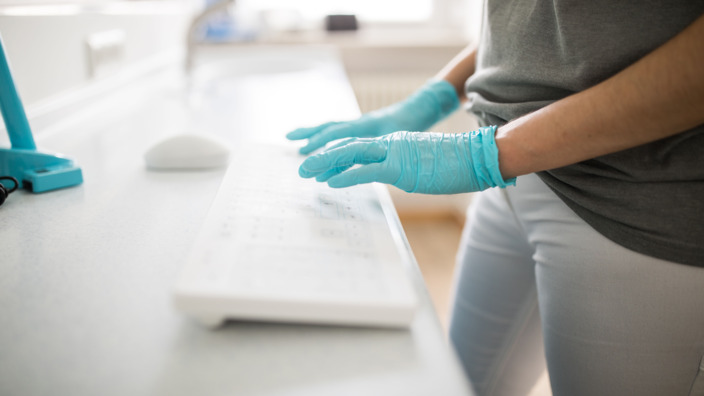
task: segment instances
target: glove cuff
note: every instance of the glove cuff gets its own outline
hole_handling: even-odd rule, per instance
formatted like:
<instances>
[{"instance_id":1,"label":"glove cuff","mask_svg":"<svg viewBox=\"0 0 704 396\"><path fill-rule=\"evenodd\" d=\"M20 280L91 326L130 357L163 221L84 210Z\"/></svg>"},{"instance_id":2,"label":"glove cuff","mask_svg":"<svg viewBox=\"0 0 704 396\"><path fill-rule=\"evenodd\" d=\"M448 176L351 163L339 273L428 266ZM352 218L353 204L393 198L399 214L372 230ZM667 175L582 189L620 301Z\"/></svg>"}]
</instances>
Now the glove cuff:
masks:
<instances>
[{"instance_id":1,"label":"glove cuff","mask_svg":"<svg viewBox=\"0 0 704 396\"><path fill-rule=\"evenodd\" d=\"M419 92L428 93L438 104L440 119L444 118L455 111L459 107L460 103L456 90L450 83L444 80L428 81L420 90Z\"/></svg>"},{"instance_id":2,"label":"glove cuff","mask_svg":"<svg viewBox=\"0 0 704 396\"><path fill-rule=\"evenodd\" d=\"M498 148L495 141L496 126L490 126L486 127L482 127L477 130L470 132L470 147L472 159L475 164L483 164L482 168L476 170L477 174L477 180L482 189L493 187L506 188L504 187L515 185L516 178L504 180L500 172L498 157Z\"/></svg>"}]
</instances>

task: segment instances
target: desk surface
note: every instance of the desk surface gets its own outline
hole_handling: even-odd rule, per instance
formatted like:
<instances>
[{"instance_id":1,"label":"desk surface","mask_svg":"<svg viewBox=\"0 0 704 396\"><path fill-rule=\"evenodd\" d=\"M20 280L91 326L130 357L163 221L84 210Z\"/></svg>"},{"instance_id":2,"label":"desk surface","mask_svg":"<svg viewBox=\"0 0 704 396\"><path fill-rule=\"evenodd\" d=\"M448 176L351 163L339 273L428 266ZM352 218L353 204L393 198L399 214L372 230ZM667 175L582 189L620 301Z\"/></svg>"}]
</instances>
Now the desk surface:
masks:
<instances>
[{"instance_id":1,"label":"desk surface","mask_svg":"<svg viewBox=\"0 0 704 396\"><path fill-rule=\"evenodd\" d=\"M15 395L377 395L466 395L472 392L443 334L416 266L409 269L420 298L420 309L410 330L394 330L244 322L231 322L217 331L205 329L173 309L170 290L225 172L147 172L141 156L159 138L190 130L216 134L235 145L282 139L285 132L297 126L353 117L358 113L354 97L335 54L323 49L276 50L276 55L316 61L314 69L294 68L288 73L274 68L246 78L206 77L188 91L181 77L162 75L120 89L37 136L39 150L60 152L79 161L86 182L79 187L35 195L21 191L12 194L0 210L0 394ZM235 54L238 60L250 59L270 50L251 48ZM402 233L398 220L393 218L391 228ZM410 253L407 243L400 247Z\"/></svg>"}]
</instances>

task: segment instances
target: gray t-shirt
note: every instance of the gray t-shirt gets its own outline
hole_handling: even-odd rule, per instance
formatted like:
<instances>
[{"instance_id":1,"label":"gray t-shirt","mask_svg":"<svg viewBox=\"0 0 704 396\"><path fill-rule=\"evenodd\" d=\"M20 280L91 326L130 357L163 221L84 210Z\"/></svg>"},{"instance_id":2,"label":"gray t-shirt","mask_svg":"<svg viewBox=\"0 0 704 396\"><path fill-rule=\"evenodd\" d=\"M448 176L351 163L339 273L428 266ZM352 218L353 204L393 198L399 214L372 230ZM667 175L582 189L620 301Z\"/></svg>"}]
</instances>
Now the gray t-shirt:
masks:
<instances>
[{"instance_id":1,"label":"gray t-shirt","mask_svg":"<svg viewBox=\"0 0 704 396\"><path fill-rule=\"evenodd\" d=\"M500 125L603 81L641 58L683 30L704 12L704 0L488 0L485 5L482 32L476 72L467 82L468 107L485 125ZM680 263L704 267L704 124L692 130L659 141L561 168L538 173L542 180L574 211L601 234L625 247L647 255Z\"/></svg>"}]
</instances>

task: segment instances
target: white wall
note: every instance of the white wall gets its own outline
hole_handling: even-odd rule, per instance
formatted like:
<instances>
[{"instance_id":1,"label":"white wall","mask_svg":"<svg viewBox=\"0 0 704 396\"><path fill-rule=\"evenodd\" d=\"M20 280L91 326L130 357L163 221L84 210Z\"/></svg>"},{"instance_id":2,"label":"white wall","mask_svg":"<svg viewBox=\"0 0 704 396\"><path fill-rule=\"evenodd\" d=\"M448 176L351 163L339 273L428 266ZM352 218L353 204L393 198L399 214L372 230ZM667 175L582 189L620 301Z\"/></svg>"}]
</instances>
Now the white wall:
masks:
<instances>
[{"instance_id":1,"label":"white wall","mask_svg":"<svg viewBox=\"0 0 704 396\"><path fill-rule=\"evenodd\" d=\"M81 91L140 68L156 68L160 65L173 64L182 54L188 24L200 0L182 0L134 1L106 0L86 6L51 5L25 7L20 0L7 5L7 1L0 0L0 30L12 68L15 80L35 133L42 131L42 126L51 124L52 117L44 117L50 121L39 121L34 115L41 114L74 91ZM387 99L397 100L408 93L434 74L468 42L476 39L481 0L447 0L444 5L467 3L453 16L467 22L461 30L436 32L431 25L426 30L404 29L359 32L353 36L340 36L314 35L313 44L327 43L340 45L343 60L355 88L359 88L359 82L380 79L391 80L410 77L414 84L404 84L409 91ZM124 31L125 49L119 67L98 77L91 76L85 42L91 35L116 29ZM399 210L407 212L447 211L462 212L469 199L467 195L438 197L406 194L397 190L392 193ZM457 114L450 120L437 126L437 131L456 132L470 130L475 127L474 120L463 114ZM0 132L0 142L6 142L4 133ZM439 11L449 13L447 8Z\"/></svg>"},{"instance_id":2,"label":"white wall","mask_svg":"<svg viewBox=\"0 0 704 396\"><path fill-rule=\"evenodd\" d=\"M155 63L182 50L185 41L185 30L192 11L191 1L186 0L134 2L107 1L98 5L83 6L57 5L38 5L32 6L10 5L0 6L0 30L11 65L17 87L30 116L33 107L70 90L86 86L145 62ZM86 41L92 34L115 29L124 32L125 46L120 60L112 71L99 77L92 77L89 69Z\"/></svg>"},{"instance_id":3,"label":"white wall","mask_svg":"<svg viewBox=\"0 0 704 396\"><path fill-rule=\"evenodd\" d=\"M92 34L117 29L124 32L126 44L122 60L116 73L140 63L150 62L155 63L183 49L186 28L195 8L202 4L203 0L146 0L138 1L110 0L71 2L64 0L35 0L30 7L25 0L0 0L0 31L13 69L14 77L24 103L30 113L33 106L69 90L89 85L99 79L91 76L85 42ZM481 0L444 0L438 2L436 13L453 16L453 25L464 25L465 39L475 37ZM416 69L431 70L442 64L442 56L424 57L405 57L411 61L392 62L393 67L406 66ZM414 43L425 43L439 40L424 33L410 34L396 33L406 38L410 52L414 50ZM351 69L364 69L367 59L348 55L345 60ZM384 57L377 57L376 61L368 63L368 67L385 67L378 61ZM445 43L446 49L457 43ZM396 50L395 55L406 55L401 51ZM434 52L443 50L435 46Z\"/></svg>"}]
</instances>

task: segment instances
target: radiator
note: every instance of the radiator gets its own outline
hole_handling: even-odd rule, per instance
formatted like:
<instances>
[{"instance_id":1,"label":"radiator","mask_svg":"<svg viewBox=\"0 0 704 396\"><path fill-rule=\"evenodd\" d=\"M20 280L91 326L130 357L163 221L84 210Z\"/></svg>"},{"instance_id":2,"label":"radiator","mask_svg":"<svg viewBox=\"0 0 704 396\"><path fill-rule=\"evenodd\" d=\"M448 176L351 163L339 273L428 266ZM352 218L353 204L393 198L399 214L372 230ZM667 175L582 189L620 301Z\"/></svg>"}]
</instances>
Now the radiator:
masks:
<instances>
[{"instance_id":1,"label":"radiator","mask_svg":"<svg viewBox=\"0 0 704 396\"><path fill-rule=\"evenodd\" d=\"M429 76L424 74L406 73L395 74L383 73L351 73L348 77L355 93L361 111L366 112L386 106L404 99L427 81ZM465 210L471 198L471 194L439 195L408 194L394 188L389 189L397 211L404 216L425 216L429 215L438 216L450 215L463 223ZM454 114L431 128L432 131L451 133L472 131L478 127L475 118L459 108Z\"/></svg>"}]
</instances>

